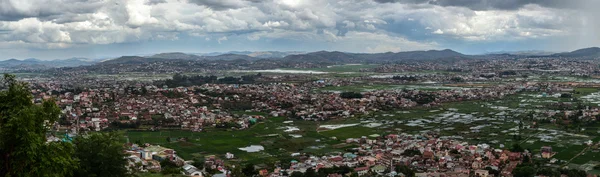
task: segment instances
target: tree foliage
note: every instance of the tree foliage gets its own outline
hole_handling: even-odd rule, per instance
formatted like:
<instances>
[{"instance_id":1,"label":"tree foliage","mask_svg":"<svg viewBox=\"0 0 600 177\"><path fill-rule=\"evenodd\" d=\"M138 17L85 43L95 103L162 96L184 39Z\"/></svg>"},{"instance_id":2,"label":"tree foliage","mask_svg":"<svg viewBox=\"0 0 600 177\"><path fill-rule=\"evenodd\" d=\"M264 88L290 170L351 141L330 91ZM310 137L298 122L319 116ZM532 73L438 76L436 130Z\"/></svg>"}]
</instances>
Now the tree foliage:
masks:
<instances>
[{"instance_id":1,"label":"tree foliage","mask_svg":"<svg viewBox=\"0 0 600 177\"><path fill-rule=\"evenodd\" d=\"M253 164L249 163L247 164L241 169L242 173L246 176L253 176L258 174L258 171L255 169Z\"/></svg>"},{"instance_id":2,"label":"tree foliage","mask_svg":"<svg viewBox=\"0 0 600 177\"><path fill-rule=\"evenodd\" d=\"M2 82L3 88L8 88L0 92L0 176L68 176L72 174L72 169L77 166L76 161L70 155L73 151L73 146L67 143L59 142L46 143L46 139L45 134L49 131L49 127L59 118L60 110L56 105L53 100L44 101L40 106L32 103L32 97L27 84L16 80L14 75L5 74Z\"/></svg>"},{"instance_id":3,"label":"tree foliage","mask_svg":"<svg viewBox=\"0 0 600 177\"><path fill-rule=\"evenodd\" d=\"M355 92L342 92L340 95L341 98L349 99L354 98L363 98L363 95L361 93Z\"/></svg>"},{"instance_id":4,"label":"tree foliage","mask_svg":"<svg viewBox=\"0 0 600 177\"><path fill-rule=\"evenodd\" d=\"M0 83L0 97L0 176L55 176L59 177L68 176L126 176L127 171L125 167L126 161L123 157L123 148L118 142L117 136L106 134L93 134L89 136L76 138L73 144L65 142L47 142L46 134L51 132L50 128L59 118L60 110L53 100L46 100L39 104L33 104L31 93L27 84L16 80L14 75L5 74Z\"/></svg>"},{"instance_id":5,"label":"tree foliage","mask_svg":"<svg viewBox=\"0 0 600 177\"><path fill-rule=\"evenodd\" d=\"M128 172L125 166L127 163L123 150L122 144L118 141L119 134L102 132L103 133L93 133L89 135L78 136L74 141L75 147L75 155L79 161L81 167L75 172L75 176L94 176L111 177L126 176Z\"/></svg>"}]
</instances>

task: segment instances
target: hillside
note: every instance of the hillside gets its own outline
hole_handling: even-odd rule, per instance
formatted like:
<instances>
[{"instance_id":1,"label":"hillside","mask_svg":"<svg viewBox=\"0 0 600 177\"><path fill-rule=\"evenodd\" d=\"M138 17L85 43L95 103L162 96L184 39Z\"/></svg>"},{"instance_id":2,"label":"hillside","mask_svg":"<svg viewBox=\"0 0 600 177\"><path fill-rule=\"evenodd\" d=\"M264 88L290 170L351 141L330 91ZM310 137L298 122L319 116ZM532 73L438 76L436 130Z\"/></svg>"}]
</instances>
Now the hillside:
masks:
<instances>
[{"instance_id":1,"label":"hillside","mask_svg":"<svg viewBox=\"0 0 600 177\"><path fill-rule=\"evenodd\" d=\"M156 58L150 58L135 56L124 56L118 58L104 61L98 64L102 65L121 64L131 65L134 64L140 64L154 62L158 62L171 60L172 59Z\"/></svg>"},{"instance_id":2,"label":"hillside","mask_svg":"<svg viewBox=\"0 0 600 177\"><path fill-rule=\"evenodd\" d=\"M190 60L194 60L199 59L202 57L195 55L191 54L187 54L179 52L174 52L170 53L162 53L153 55L148 58L154 58L171 59L175 59Z\"/></svg>"},{"instance_id":3,"label":"hillside","mask_svg":"<svg viewBox=\"0 0 600 177\"><path fill-rule=\"evenodd\" d=\"M562 57L569 57L584 58L589 59L600 58L600 48L598 47L590 47L592 48L587 48L576 50L571 52L559 53L551 55L551 56Z\"/></svg>"},{"instance_id":4,"label":"hillside","mask_svg":"<svg viewBox=\"0 0 600 177\"><path fill-rule=\"evenodd\" d=\"M11 59L3 61L0 61L0 68L17 69L23 68L34 69L56 68L59 67L69 67L84 66L91 65L97 63L97 61L92 60L85 58L72 58L68 59L46 60L41 60L33 58L23 60Z\"/></svg>"},{"instance_id":5,"label":"hillside","mask_svg":"<svg viewBox=\"0 0 600 177\"><path fill-rule=\"evenodd\" d=\"M340 64L347 63L359 63L370 62L374 63L383 62L414 61L425 60L429 60L446 59L450 60L461 59L468 59L470 58L466 55L456 52L452 50L447 49L445 50L414 51L392 53L394 52L380 53L374 53L370 54L362 53L348 53L333 51L334 52L322 51L297 55L291 55L284 58L284 60L295 61L315 62L326 63L336 63Z\"/></svg>"}]
</instances>

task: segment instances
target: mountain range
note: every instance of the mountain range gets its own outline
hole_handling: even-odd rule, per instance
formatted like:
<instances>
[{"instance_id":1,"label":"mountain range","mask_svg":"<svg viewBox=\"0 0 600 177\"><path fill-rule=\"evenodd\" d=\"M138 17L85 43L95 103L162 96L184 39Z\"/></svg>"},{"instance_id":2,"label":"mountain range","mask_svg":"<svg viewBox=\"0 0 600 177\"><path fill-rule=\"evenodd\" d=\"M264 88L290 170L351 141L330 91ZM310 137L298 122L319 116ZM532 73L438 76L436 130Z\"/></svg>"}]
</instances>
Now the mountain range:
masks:
<instances>
[{"instance_id":1,"label":"mountain range","mask_svg":"<svg viewBox=\"0 0 600 177\"><path fill-rule=\"evenodd\" d=\"M12 59L0 61L0 68L44 68L67 67L71 67L91 65L100 61L96 60L93 60L85 58L71 58L67 59L47 60L41 60L33 58L32 58L22 60Z\"/></svg>"},{"instance_id":2,"label":"mountain range","mask_svg":"<svg viewBox=\"0 0 600 177\"><path fill-rule=\"evenodd\" d=\"M440 62L467 59L483 59L492 57L499 58L553 57L588 59L595 59L600 58L600 48L596 47L592 47L568 52L551 54L546 52L536 51L510 52L498 52L481 55L466 55L449 49L441 50L416 51L376 53L351 53L335 51L321 51L309 53L299 52L278 52L274 51L256 52L243 51L241 52L216 53L194 54L180 53L182 52L162 53L144 57L138 56L125 56L113 59L105 60L97 60L82 58L74 58L58 60L41 60L32 58L23 60L11 59L0 62L0 68L14 69L29 68L42 69L47 68L68 67L85 66L97 64L101 65L118 64L136 64L174 60L195 60L218 61L235 61L240 60L251 61L255 61L267 59L276 60L281 60L285 62L308 62L318 64L336 64L359 63L385 63L403 61L420 61L435 60Z\"/></svg>"}]
</instances>

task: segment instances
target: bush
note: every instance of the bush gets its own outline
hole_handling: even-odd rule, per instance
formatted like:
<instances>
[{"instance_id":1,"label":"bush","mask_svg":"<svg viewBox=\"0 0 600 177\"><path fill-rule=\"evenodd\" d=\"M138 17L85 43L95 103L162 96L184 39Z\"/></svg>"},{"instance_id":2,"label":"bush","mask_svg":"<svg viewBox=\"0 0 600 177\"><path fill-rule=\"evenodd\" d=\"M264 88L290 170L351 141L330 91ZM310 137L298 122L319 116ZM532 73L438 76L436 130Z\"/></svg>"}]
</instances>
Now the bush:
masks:
<instances>
[{"instance_id":1,"label":"bush","mask_svg":"<svg viewBox=\"0 0 600 177\"><path fill-rule=\"evenodd\" d=\"M355 92L344 92L340 94L340 97L343 98L347 99L358 98L363 98L363 95L361 93Z\"/></svg>"}]
</instances>

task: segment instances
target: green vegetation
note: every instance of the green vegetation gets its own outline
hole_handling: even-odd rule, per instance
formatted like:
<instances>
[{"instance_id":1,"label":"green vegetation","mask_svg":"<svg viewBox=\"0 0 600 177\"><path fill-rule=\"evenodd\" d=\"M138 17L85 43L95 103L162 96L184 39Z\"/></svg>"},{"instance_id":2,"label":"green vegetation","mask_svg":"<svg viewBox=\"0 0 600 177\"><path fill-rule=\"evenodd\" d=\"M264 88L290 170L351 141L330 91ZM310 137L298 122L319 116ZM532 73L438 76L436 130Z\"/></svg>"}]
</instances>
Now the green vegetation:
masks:
<instances>
[{"instance_id":1,"label":"green vegetation","mask_svg":"<svg viewBox=\"0 0 600 177\"><path fill-rule=\"evenodd\" d=\"M76 138L74 142L75 148L75 156L78 160L79 166L74 175L77 176L121 176L128 173L128 170L125 168L126 162L123 158L125 156L123 152L123 145L119 141L120 135L113 133L94 133L87 136L81 136Z\"/></svg>"},{"instance_id":2,"label":"green vegetation","mask_svg":"<svg viewBox=\"0 0 600 177\"><path fill-rule=\"evenodd\" d=\"M349 99L358 98L363 98L363 95L361 93L353 92L342 92L340 95L341 98Z\"/></svg>"},{"instance_id":3,"label":"green vegetation","mask_svg":"<svg viewBox=\"0 0 600 177\"><path fill-rule=\"evenodd\" d=\"M597 88L575 88L574 91L575 94L574 95L575 97L579 97L591 94L592 93L599 92L599 89Z\"/></svg>"},{"instance_id":4,"label":"green vegetation","mask_svg":"<svg viewBox=\"0 0 600 177\"><path fill-rule=\"evenodd\" d=\"M5 75L1 81L2 87L7 87L8 89L0 92L0 155L4 158L0 158L0 176L69 176L73 174L72 168L77 166L76 160L70 156L74 149L72 144L60 142L46 143L45 135L47 128L40 125L52 125L44 123L47 121L51 123L56 122L60 114L60 110L52 100L48 101L44 101L41 105L34 105L31 101L32 97L30 92L26 83L16 81L14 75Z\"/></svg>"},{"instance_id":5,"label":"green vegetation","mask_svg":"<svg viewBox=\"0 0 600 177\"><path fill-rule=\"evenodd\" d=\"M52 99L38 105L31 103L32 96L26 83L16 81L14 75L5 75L0 82L0 88L8 88L0 92L0 155L4 158L0 158L0 176L125 176L129 175L125 169L125 160L122 151L122 145L116 140L117 136L110 134L92 134L86 137L77 137L73 144L66 142L46 142L46 133L50 133L50 127L57 121L60 114L60 110Z\"/></svg>"}]
</instances>

